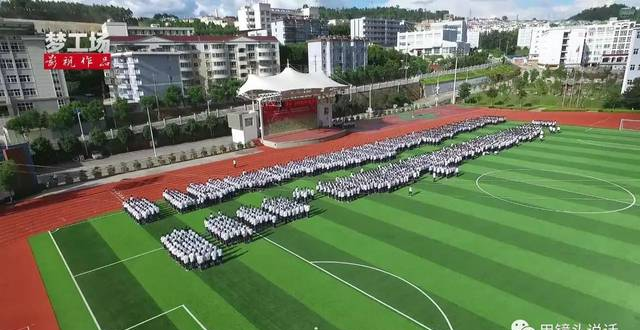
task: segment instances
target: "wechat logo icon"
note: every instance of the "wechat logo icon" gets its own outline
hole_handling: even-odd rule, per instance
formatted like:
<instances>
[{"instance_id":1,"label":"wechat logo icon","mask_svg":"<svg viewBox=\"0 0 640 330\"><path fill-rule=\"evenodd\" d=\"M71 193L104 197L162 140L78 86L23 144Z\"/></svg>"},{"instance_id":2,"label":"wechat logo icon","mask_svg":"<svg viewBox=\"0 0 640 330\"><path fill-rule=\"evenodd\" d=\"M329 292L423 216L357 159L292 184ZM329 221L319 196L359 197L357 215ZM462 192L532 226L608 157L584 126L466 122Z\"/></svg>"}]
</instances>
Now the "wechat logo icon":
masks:
<instances>
[{"instance_id":1,"label":"wechat logo icon","mask_svg":"<svg viewBox=\"0 0 640 330\"><path fill-rule=\"evenodd\" d=\"M511 325L511 330L535 330L533 327L529 326L528 322L523 320L515 320Z\"/></svg>"}]
</instances>

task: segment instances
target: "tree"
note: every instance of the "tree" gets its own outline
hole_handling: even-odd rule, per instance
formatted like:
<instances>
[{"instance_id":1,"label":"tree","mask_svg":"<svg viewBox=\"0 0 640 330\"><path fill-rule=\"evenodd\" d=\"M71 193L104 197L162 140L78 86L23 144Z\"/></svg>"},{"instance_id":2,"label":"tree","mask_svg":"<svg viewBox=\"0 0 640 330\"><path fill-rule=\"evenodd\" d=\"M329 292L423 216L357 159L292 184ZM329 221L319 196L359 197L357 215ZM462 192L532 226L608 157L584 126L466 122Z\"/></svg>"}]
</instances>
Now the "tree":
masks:
<instances>
[{"instance_id":1,"label":"tree","mask_svg":"<svg viewBox=\"0 0 640 330\"><path fill-rule=\"evenodd\" d=\"M529 73L528 71L524 71L522 74L522 80L525 85L529 83Z\"/></svg>"},{"instance_id":2,"label":"tree","mask_svg":"<svg viewBox=\"0 0 640 330\"><path fill-rule=\"evenodd\" d=\"M235 99L238 90L242 84L242 82L236 79L226 78L216 84L210 86L209 94L212 100L220 103L229 102Z\"/></svg>"},{"instance_id":3,"label":"tree","mask_svg":"<svg viewBox=\"0 0 640 330\"><path fill-rule=\"evenodd\" d=\"M533 69L530 71L529 78L531 83L535 82L537 78L538 78L540 73L539 72L537 69Z\"/></svg>"},{"instance_id":4,"label":"tree","mask_svg":"<svg viewBox=\"0 0 640 330\"><path fill-rule=\"evenodd\" d=\"M494 87L490 87L485 93L491 100L491 106L493 106L495 98L498 96L498 90Z\"/></svg>"},{"instance_id":5,"label":"tree","mask_svg":"<svg viewBox=\"0 0 640 330\"><path fill-rule=\"evenodd\" d=\"M522 100L527 96L527 92L524 86L525 85L521 85L517 87L517 89L516 93L518 97L520 105L521 108L522 106Z\"/></svg>"},{"instance_id":6,"label":"tree","mask_svg":"<svg viewBox=\"0 0 640 330\"><path fill-rule=\"evenodd\" d=\"M640 78L636 78L623 94L622 97L622 102L625 107L635 109L640 109Z\"/></svg>"},{"instance_id":7,"label":"tree","mask_svg":"<svg viewBox=\"0 0 640 330\"><path fill-rule=\"evenodd\" d=\"M47 138L43 137L36 137L30 144L31 149L34 154L34 163L41 165L46 165L55 163L56 159L55 152L51 143Z\"/></svg>"},{"instance_id":8,"label":"tree","mask_svg":"<svg viewBox=\"0 0 640 330\"><path fill-rule=\"evenodd\" d=\"M188 88L186 93L190 104L192 105L196 105L204 103L205 99L205 97L203 89L201 86L192 86Z\"/></svg>"},{"instance_id":9,"label":"tree","mask_svg":"<svg viewBox=\"0 0 640 330\"><path fill-rule=\"evenodd\" d=\"M218 119L217 117L212 115L208 115L205 120L204 122L204 126L209 130L211 138L212 137L214 136L214 131L216 127L218 124Z\"/></svg>"},{"instance_id":10,"label":"tree","mask_svg":"<svg viewBox=\"0 0 640 330\"><path fill-rule=\"evenodd\" d=\"M163 130L164 135L173 143L171 144L175 143L176 139L179 135L180 131L180 127L177 124L173 123L169 123Z\"/></svg>"},{"instance_id":11,"label":"tree","mask_svg":"<svg viewBox=\"0 0 640 330\"><path fill-rule=\"evenodd\" d=\"M104 116L104 110L103 106L100 101L94 100L86 104L82 105L81 110L81 116L83 120L85 120L95 126Z\"/></svg>"},{"instance_id":12,"label":"tree","mask_svg":"<svg viewBox=\"0 0 640 330\"><path fill-rule=\"evenodd\" d=\"M165 91L164 98L164 103L168 106L176 106L180 103L182 102L182 90L176 85L170 85Z\"/></svg>"},{"instance_id":13,"label":"tree","mask_svg":"<svg viewBox=\"0 0 640 330\"><path fill-rule=\"evenodd\" d=\"M458 93L459 98L463 99L463 100L470 96L471 92L471 88L470 84L469 84L465 82L465 83L460 84L459 89L459 95Z\"/></svg>"},{"instance_id":14,"label":"tree","mask_svg":"<svg viewBox=\"0 0 640 330\"><path fill-rule=\"evenodd\" d=\"M121 98L117 98L113 105L114 118L115 118L118 127L126 126L130 123L129 120L129 105L126 100Z\"/></svg>"},{"instance_id":15,"label":"tree","mask_svg":"<svg viewBox=\"0 0 640 330\"><path fill-rule=\"evenodd\" d=\"M93 148L102 150L106 144L107 140L106 134L100 129L96 128L94 128L90 133L90 140L93 147Z\"/></svg>"},{"instance_id":16,"label":"tree","mask_svg":"<svg viewBox=\"0 0 640 330\"><path fill-rule=\"evenodd\" d=\"M148 107L148 109L153 109L156 104L155 99L155 98L156 97L147 95L141 97L139 103L141 110L146 111Z\"/></svg>"},{"instance_id":17,"label":"tree","mask_svg":"<svg viewBox=\"0 0 640 330\"><path fill-rule=\"evenodd\" d=\"M6 191L13 193L17 187L17 174L18 168L14 160L4 160L0 165L0 188Z\"/></svg>"},{"instance_id":18,"label":"tree","mask_svg":"<svg viewBox=\"0 0 640 330\"><path fill-rule=\"evenodd\" d=\"M350 35L350 24L337 24L329 26L329 35L348 36Z\"/></svg>"},{"instance_id":19,"label":"tree","mask_svg":"<svg viewBox=\"0 0 640 330\"><path fill-rule=\"evenodd\" d=\"M59 149L66 153L68 155L72 157L80 153L81 147L80 142L73 134L66 133L59 139L58 143Z\"/></svg>"},{"instance_id":20,"label":"tree","mask_svg":"<svg viewBox=\"0 0 640 330\"><path fill-rule=\"evenodd\" d=\"M145 140L150 141L152 140L151 131L149 125L145 125L143 128L142 134ZM157 129L153 128L153 132L154 138L157 137Z\"/></svg>"},{"instance_id":21,"label":"tree","mask_svg":"<svg viewBox=\"0 0 640 330\"><path fill-rule=\"evenodd\" d=\"M54 131L63 132L68 130L74 126L77 122L77 118L75 112L74 107L77 103L73 102L62 107L56 112L52 114L49 118L50 126Z\"/></svg>"},{"instance_id":22,"label":"tree","mask_svg":"<svg viewBox=\"0 0 640 330\"><path fill-rule=\"evenodd\" d=\"M182 132L184 136L190 139L193 139L197 132L199 128L199 126L197 122L192 118L187 121L182 127Z\"/></svg>"},{"instance_id":23,"label":"tree","mask_svg":"<svg viewBox=\"0 0 640 330\"><path fill-rule=\"evenodd\" d=\"M122 127L117 130L116 137L120 143L124 146L125 146L126 150L129 151L129 147L128 144L134 134L133 134L132 130L127 127Z\"/></svg>"}]
</instances>

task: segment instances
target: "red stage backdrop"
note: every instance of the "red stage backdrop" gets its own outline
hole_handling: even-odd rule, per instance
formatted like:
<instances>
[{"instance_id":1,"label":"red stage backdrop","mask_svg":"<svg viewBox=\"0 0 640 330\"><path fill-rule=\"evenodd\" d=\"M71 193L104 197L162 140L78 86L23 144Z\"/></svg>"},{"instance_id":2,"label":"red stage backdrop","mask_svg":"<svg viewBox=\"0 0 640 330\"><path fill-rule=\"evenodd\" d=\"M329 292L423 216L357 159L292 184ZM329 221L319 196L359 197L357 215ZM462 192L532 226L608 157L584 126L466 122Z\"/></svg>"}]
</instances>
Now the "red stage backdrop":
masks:
<instances>
[{"instance_id":1,"label":"red stage backdrop","mask_svg":"<svg viewBox=\"0 0 640 330\"><path fill-rule=\"evenodd\" d=\"M284 133L295 130L317 128L317 98L311 98L288 100L283 100L280 104L276 103L267 103L262 106L264 123L265 123L265 135Z\"/></svg>"}]
</instances>

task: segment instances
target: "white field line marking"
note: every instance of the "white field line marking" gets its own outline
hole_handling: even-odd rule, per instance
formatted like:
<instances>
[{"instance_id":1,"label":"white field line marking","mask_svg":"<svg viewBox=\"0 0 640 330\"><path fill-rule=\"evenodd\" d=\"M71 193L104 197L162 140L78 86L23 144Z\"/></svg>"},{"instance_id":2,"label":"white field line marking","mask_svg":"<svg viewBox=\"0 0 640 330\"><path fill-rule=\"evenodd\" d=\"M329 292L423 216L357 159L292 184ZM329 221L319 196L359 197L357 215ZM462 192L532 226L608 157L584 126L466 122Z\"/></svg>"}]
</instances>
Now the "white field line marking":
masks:
<instances>
[{"instance_id":1,"label":"white field line marking","mask_svg":"<svg viewBox=\"0 0 640 330\"><path fill-rule=\"evenodd\" d=\"M584 132L589 131L590 131L595 128L599 128L598 127L594 127L593 125L595 125L608 120L610 119L608 117L603 119L590 124L588 124L592 126L591 127L590 127L584 130L586 131Z\"/></svg>"},{"instance_id":2,"label":"white field line marking","mask_svg":"<svg viewBox=\"0 0 640 330\"><path fill-rule=\"evenodd\" d=\"M321 271L339 281L364 295L388 308L411 321L421 327L428 330L434 330L421 323L410 316L402 312L390 305L382 301L361 289L334 274L319 266L313 263L301 256L281 245L277 243L266 237L259 235L261 237L272 244L280 248L296 257L301 260Z\"/></svg>"},{"instance_id":3,"label":"white field line marking","mask_svg":"<svg viewBox=\"0 0 640 330\"><path fill-rule=\"evenodd\" d=\"M118 261L86 271L78 274L75 274L74 277L77 277L91 273L117 264L143 256L163 249L164 248L157 248L152 250L141 253Z\"/></svg>"},{"instance_id":4,"label":"white field line marking","mask_svg":"<svg viewBox=\"0 0 640 330\"><path fill-rule=\"evenodd\" d=\"M129 330L139 326L155 319L181 308L186 311L189 315L198 325L201 329L206 330L208 329L191 313L191 312L184 304L175 307L171 309L159 314L140 322L132 326L125 329L123 330Z\"/></svg>"},{"instance_id":5,"label":"white field line marking","mask_svg":"<svg viewBox=\"0 0 640 330\"><path fill-rule=\"evenodd\" d=\"M623 190L632 197L632 201L626 202L605 198L598 196L566 190L540 185L535 185L541 187L579 194L590 197L593 197L602 200L607 200L615 202L627 204L625 207L613 210L595 211L578 211L558 210L541 207L533 206L497 196L483 189L479 183L481 178L498 172L513 171L528 171L531 169L507 169L505 170L497 170L484 173L475 180L475 184L478 189L484 193L499 200L521 206L536 209L564 213L587 214L599 214L620 212L632 207L636 204L636 197L632 192L620 185L606 180L582 174L572 174L581 176L599 181L606 182ZM571 174L566 172L552 170L538 169L537 171L542 171ZM527 183L529 182L510 180L513 182Z\"/></svg>"},{"instance_id":6,"label":"white field line marking","mask_svg":"<svg viewBox=\"0 0 640 330\"><path fill-rule=\"evenodd\" d=\"M598 146L602 147L620 149L627 150L640 151L640 147L632 146L623 146L619 144L614 143L602 142L594 142L581 139L576 140L584 144Z\"/></svg>"},{"instance_id":7,"label":"white field line marking","mask_svg":"<svg viewBox=\"0 0 640 330\"><path fill-rule=\"evenodd\" d=\"M102 329L97 320L84 295L77 282L71 271L69 266L57 243L52 234L49 230L49 235L55 246L57 251L59 254L70 276L74 283L76 288L80 294L83 301L93 320L96 326L99 330L103 330Z\"/></svg>"},{"instance_id":8,"label":"white field line marking","mask_svg":"<svg viewBox=\"0 0 640 330\"><path fill-rule=\"evenodd\" d=\"M377 271L389 276L391 276L409 285L418 291L424 296L431 301L432 304L436 307L447 323L450 330L453 330L452 324L444 312L434 299L421 289L412 283L403 278L399 276L384 270L374 267L366 265L356 263L336 261L311 261L311 263L316 264L335 264L348 265L365 268Z\"/></svg>"},{"instance_id":9,"label":"white field line marking","mask_svg":"<svg viewBox=\"0 0 640 330\"><path fill-rule=\"evenodd\" d=\"M36 325L34 324L30 324L16 329L12 329L15 330L30 330L31 328L32 327Z\"/></svg>"}]
</instances>

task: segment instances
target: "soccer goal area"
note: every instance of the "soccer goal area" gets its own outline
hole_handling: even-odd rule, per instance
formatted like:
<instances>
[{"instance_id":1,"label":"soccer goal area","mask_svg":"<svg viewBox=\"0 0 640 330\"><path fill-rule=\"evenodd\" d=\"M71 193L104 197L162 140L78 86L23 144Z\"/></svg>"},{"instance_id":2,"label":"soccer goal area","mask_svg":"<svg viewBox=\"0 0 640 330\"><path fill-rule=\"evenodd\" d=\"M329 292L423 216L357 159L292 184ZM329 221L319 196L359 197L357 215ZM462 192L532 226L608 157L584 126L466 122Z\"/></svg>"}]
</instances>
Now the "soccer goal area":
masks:
<instances>
[{"instance_id":1,"label":"soccer goal area","mask_svg":"<svg viewBox=\"0 0 640 330\"><path fill-rule=\"evenodd\" d=\"M624 118L620 120L619 129L619 130L632 131L639 131L640 133L640 120L636 119L624 119Z\"/></svg>"}]
</instances>

